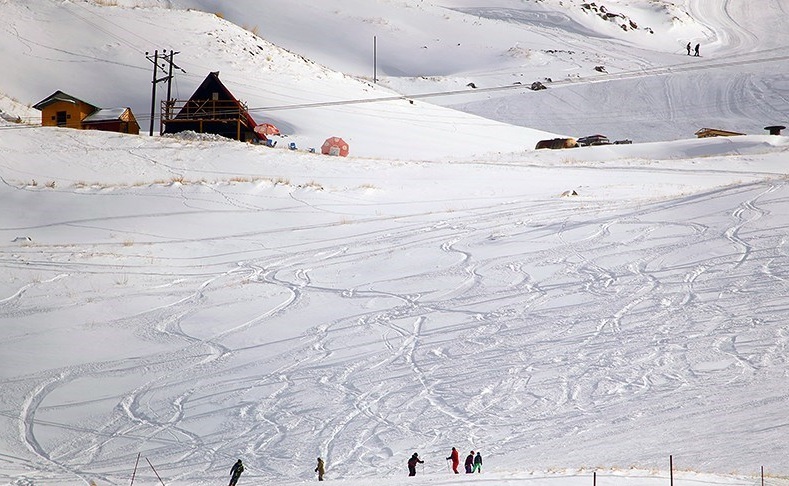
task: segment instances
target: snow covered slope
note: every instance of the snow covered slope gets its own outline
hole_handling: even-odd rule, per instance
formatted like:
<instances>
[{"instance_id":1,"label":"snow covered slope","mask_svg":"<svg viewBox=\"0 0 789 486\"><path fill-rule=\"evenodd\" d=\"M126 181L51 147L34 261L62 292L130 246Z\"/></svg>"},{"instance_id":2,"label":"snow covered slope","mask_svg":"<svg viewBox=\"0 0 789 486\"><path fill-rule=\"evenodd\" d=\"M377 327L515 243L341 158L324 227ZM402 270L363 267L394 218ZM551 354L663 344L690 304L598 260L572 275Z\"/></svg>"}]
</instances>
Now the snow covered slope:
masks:
<instances>
[{"instance_id":1,"label":"snow covered slope","mask_svg":"<svg viewBox=\"0 0 789 486\"><path fill-rule=\"evenodd\" d=\"M597 478L605 486L667 485L671 454L677 485L754 486L764 465L767 486L789 486L786 438L789 251L788 136L764 136L759 118L781 123L786 111L781 2L768 2L747 12L742 2L606 2L606 9L624 14L611 20L573 0L434 3L411 0L246 2L0 0L0 58L5 62L0 140L0 484L52 486L134 484L225 485L231 464L241 457L247 466L239 485L295 485L314 480L315 457L326 458L328 480L349 486L405 484L405 461L416 450L426 462L411 485L582 486ZM153 137L35 127L12 121L36 113L28 106L59 88L107 107L131 104L145 126L151 74L144 52L158 47L180 50L176 92L187 97L208 71L220 70L223 82L267 121L277 123L302 150L274 149L200 136ZM541 121L578 135L602 126L613 139L639 132L656 139L683 132L682 140L533 152L534 140L548 134L432 105L452 99L467 110L486 110L491 118ZM459 89L474 94L275 110L261 107L394 96ZM483 451L484 472L474 477L452 475L444 459L452 448ZM695 139L686 132L697 114L709 121L756 134L733 138ZM330 135L349 136L353 157L325 157L303 150ZM689 59L681 49L688 38L704 42L704 56L730 48L738 55L728 70L721 60ZM382 80L373 86L362 54L380 26ZM548 90L533 92L512 82L555 77ZM618 111L578 112L584 105L616 104ZM690 96L699 80L708 94L695 106ZM341 34L334 46L325 40L329 23ZM617 23L628 18L640 28L626 31ZM514 87L500 92L484 89L501 83ZM603 61L609 74L593 71ZM646 89L664 81L665 91Z\"/></svg>"},{"instance_id":2,"label":"snow covered slope","mask_svg":"<svg viewBox=\"0 0 789 486\"><path fill-rule=\"evenodd\" d=\"M330 478L350 484L401 484L405 459L416 449L426 460L423 484L450 484L443 459L451 446L484 451L486 484L523 484L547 473L547 481L586 483L594 468L611 481L631 465L630 482L647 473L665 481L669 453L683 469L744 475L711 480L715 484L752 484L759 465L785 475L782 426L789 389L786 363L787 255L783 227L789 210L784 166L789 139L765 136L577 149L569 155L556 151L445 163L330 158L223 141L153 138L49 128L3 130L1 202L5 209L0 232L2 355L1 478L13 484L122 484L129 480L138 452L171 484L217 484L238 456L247 462L246 484L289 484L309 479L316 455L327 459ZM157 481L143 458L137 481Z\"/></svg>"}]
</instances>

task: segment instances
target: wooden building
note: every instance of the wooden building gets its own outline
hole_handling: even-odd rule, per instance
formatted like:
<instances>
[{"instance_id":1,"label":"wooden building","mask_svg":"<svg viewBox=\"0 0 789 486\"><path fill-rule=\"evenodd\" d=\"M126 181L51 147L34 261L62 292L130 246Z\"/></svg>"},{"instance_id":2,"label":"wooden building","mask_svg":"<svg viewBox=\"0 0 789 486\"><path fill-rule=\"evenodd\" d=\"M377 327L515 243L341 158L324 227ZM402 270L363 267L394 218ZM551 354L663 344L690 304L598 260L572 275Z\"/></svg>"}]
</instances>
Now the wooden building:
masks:
<instances>
[{"instance_id":1,"label":"wooden building","mask_svg":"<svg viewBox=\"0 0 789 486\"><path fill-rule=\"evenodd\" d=\"M199 133L210 133L241 141L266 141L265 135L254 131L256 123L249 113L246 105L235 98L219 79L219 72L211 72L187 101L179 100L170 100L162 102L162 114L161 133L177 133L185 131L193 131Z\"/></svg>"},{"instance_id":2,"label":"wooden building","mask_svg":"<svg viewBox=\"0 0 789 486\"><path fill-rule=\"evenodd\" d=\"M139 126L130 108L99 109L87 117L82 120L82 129L91 129L116 132L122 133L139 134Z\"/></svg>"},{"instance_id":3,"label":"wooden building","mask_svg":"<svg viewBox=\"0 0 789 486\"><path fill-rule=\"evenodd\" d=\"M103 109L61 91L57 91L51 95L33 106L42 112L42 126L55 126L79 129L91 129L133 134L138 134L140 128L132 112L129 107L119 108Z\"/></svg>"},{"instance_id":4,"label":"wooden building","mask_svg":"<svg viewBox=\"0 0 789 486\"><path fill-rule=\"evenodd\" d=\"M708 128L702 128L695 132L696 138L703 138L725 136L731 136L746 135L738 132L729 131L720 129Z\"/></svg>"}]
</instances>

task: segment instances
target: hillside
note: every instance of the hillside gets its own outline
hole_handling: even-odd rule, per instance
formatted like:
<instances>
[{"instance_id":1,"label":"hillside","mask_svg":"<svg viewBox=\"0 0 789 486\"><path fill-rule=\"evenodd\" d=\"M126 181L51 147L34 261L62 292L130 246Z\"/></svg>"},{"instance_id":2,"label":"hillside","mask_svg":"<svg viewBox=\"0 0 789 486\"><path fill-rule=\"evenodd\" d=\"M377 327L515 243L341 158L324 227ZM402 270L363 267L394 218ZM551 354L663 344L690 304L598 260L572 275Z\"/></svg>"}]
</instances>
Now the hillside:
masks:
<instances>
[{"instance_id":1,"label":"hillside","mask_svg":"<svg viewBox=\"0 0 789 486\"><path fill-rule=\"evenodd\" d=\"M178 50L176 62L186 73L177 71L172 96L186 100L210 72L218 71L224 84L249 108L258 123L274 123L290 141L303 149L318 147L330 136L343 136L357 156L416 158L456 157L476 153L532 149L538 140L552 135L541 131L519 127L420 102L410 102L391 90L329 70L304 57L283 50L212 13L174 10L157 7L126 8L97 5L87 2L54 2L49 0L10 1L1 4L4 50L0 52L0 60L7 65L24 65L23 69L13 69L4 79L5 95L28 107L59 90L102 107L130 106L147 134L150 120L152 65L144 55L157 49ZM32 123L39 112L23 110L25 118ZM293 105L307 105L298 109L265 109ZM393 101L366 102L384 97ZM160 96L164 97L164 84L159 86ZM468 144L484 132L486 137ZM16 114L9 104L4 110ZM45 23L46 18L59 20Z\"/></svg>"},{"instance_id":2,"label":"hillside","mask_svg":"<svg viewBox=\"0 0 789 486\"><path fill-rule=\"evenodd\" d=\"M222 485L238 457L247 465L239 485L298 485L315 479L315 457L326 459L327 480L348 486L404 484L406 460L416 451L425 461L412 485L584 486L596 479L605 486L668 485L670 455L677 485L747 486L765 485L789 486L785 444L789 299L787 136L766 136L762 126L786 121L785 62L777 51L783 31L782 2L768 2L757 11L733 0L715 9L706 2L606 1L609 18L575 0L469 2L401 0L270 2L187 0L49 1L0 0L1 59L14 67L3 74L0 128L0 404L0 484L65 486L139 484ZM275 149L194 134L154 137L36 126L32 104L60 88L105 106L129 104L145 123L152 75L144 51L164 47L179 50L178 96L187 95L212 70L264 120L276 123L287 135ZM633 135L634 144L533 151L534 142L547 135L596 133L599 126L613 139ZM398 57L383 56L377 86L360 59L373 32L382 44L399 42ZM483 474L454 476L445 460L451 447L483 452ZM350 138L351 157L328 157L306 151L331 134ZM510 83L518 71L527 80L555 77L547 91L485 89ZM745 136L695 139L696 119L749 133ZM687 38L705 42L701 61L679 53ZM739 57L730 65L714 57L728 50ZM665 83L649 97L637 95L651 83ZM405 94L411 97L369 103L360 101ZM464 94L416 97L459 88ZM327 24L343 34L328 43ZM342 101L318 108L288 105Z\"/></svg>"},{"instance_id":3,"label":"hillside","mask_svg":"<svg viewBox=\"0 0 789 486\"><path fill-rule=\"evenodd\" d=\"M338 71L371 80L373 75L373 36L377 41L377 72L380 84L406 94L438 93L427 101L507 123L576 137L601 132L612 138L647 142L690 138L699 127L719 127L746 133L760 134L763 127L775 123L786 124L786 74L789 64L779 32L789 31L786 1L764 1L757 10L741 0L715 4L690 0L670 1L641 0L590 2L583 0L499 0L483 3L466 0L434 2L420 0L384 1L350 0L341 8L316 0L299 2L302 8L292 8L285 2L271 2L259 10L254 0L239 0L230 5L219 0L172 0L169 5L220 13L237 23L255 28L268 40ZM550 89L536 93L517 87L543 80ZM685 47L688 42L701 45L701 58L687 57ZM312 35L293 35L300 25ZM326 39L331 39L331 48L325 48ZM471 82L478 90L468 90Z\"/></svg>"}]
</instances>

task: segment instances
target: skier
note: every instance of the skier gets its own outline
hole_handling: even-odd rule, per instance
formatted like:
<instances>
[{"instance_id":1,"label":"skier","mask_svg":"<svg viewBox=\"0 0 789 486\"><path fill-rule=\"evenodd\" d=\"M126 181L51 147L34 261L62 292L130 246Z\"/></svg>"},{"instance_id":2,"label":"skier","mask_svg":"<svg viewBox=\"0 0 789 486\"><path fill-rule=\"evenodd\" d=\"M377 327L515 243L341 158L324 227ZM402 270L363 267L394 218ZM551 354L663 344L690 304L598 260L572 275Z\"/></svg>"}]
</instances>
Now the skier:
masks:
<instances>
[{"instance_id":1,"label":"skier","mask_svg":"<svg viewBox=\"0 0 789 486\"><path fill-rule=\"evenodd\" d=\"M686 46L687 51L687 55L690 56L691 54L691 42L688 42Z\"/></svg>"},{"instance_id":2,"label":"skier","mask_svg":"<svg viewBox=\"0 0 789 486\"><path fill-rule=\"evenodd\" d=\"M472 450L468 456L466 458L464 464L466 474L467 473L472 473L472 469L474 460L474 451Z\"/></svg>"},{"instance_id":3,"label":"skier","mask_svg":"<svg viewBox=\"0 0 789 486\"><path fill-rule=\"evenodd\" d=\"M472 472L474 472L481 473L482 459L480 452L477 452L477 453L474 459L473 469Z\"/></svg>"},{"instance_id":4,"label":"skier","mask_svg":"<svg viewBox=\"0 0 789 486\"><path fill-rule=\"evenodd\" d=\"M459 474L458 470L459 462L459 454L455 447L452 447L451 453L449 457L446 458L446 460L452 460L452 468L455 474Z\"/></svg>"},{"instance_id":5,"label":"skier","mask_svg":"<svg viewBox=\"0 0 789 486\"><path fill-rule=\"evenodd\" d=\"M700 55L699 52L700 46L701 45L697 43L695 46L694 52L694 56L697 57L701 56Z\"/></svg>"},{"instance_id":6,"label":"skier","mask_svg":"<svg viewBox=\"0 0 789 486\"><path fill-rule=\"evenodd\" d=\"M231 478L229 486L235 486L241 474L244 470L244 467L242 463L241 459L238 459L231 469Z\"/></svg>"},{"instance_id":7,"label":"skier","mask_svg":"<svg viewBox=\"0 0 789 486\"><path fill-rule=\"evenodd\" d=\"M416 474L416 467L417 463L424 463L424 461L423 461L418 458L418 454L415 452L412 456L408 461L409 476L415 476Z\"/></svg>"},{"instance_id":8,"label":"skier","mask_svg":"<svg viewBox=\"0 0 789 486\"><path fill-rule=\"evenodd\" d=\"M317 459L317 466L314 471L318 473L318 479L319 481L323 481L323 476L325 473L325 465L323 460L319 457Z\"/></svg>"}]
</instances>

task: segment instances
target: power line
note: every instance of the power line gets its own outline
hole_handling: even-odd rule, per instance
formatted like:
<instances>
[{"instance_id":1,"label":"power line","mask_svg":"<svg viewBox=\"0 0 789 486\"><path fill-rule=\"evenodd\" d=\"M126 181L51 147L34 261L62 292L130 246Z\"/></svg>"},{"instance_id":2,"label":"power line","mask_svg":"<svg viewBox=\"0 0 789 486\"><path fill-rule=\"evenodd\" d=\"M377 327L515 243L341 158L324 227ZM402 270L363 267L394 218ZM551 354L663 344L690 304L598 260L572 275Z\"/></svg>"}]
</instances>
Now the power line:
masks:
<instances>
[{"instance_id":1,"label":"power line","mask_svg":"<svg viewBox=\"0 0 789 486\"><path fill-rule=\"evenodd\" d=\"M98 24L78 14L64 4L59 5L67 12L121 43L126 45L139 52L143 52L144 50L129 42L124 37L120 36ZM78 3L72 3L69 5L73 5L89 13L94 15L104 22L114 26L118 29L136 37L146 42L150 41L142 37L138 34L132 31L127 29L103 16L99 15L86 7Z\"/></svg>"}]
</instances>

